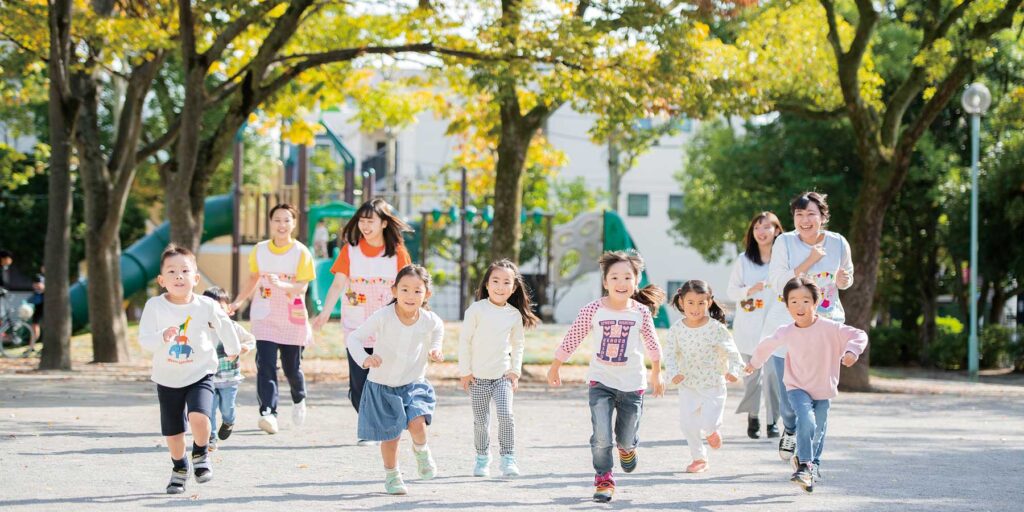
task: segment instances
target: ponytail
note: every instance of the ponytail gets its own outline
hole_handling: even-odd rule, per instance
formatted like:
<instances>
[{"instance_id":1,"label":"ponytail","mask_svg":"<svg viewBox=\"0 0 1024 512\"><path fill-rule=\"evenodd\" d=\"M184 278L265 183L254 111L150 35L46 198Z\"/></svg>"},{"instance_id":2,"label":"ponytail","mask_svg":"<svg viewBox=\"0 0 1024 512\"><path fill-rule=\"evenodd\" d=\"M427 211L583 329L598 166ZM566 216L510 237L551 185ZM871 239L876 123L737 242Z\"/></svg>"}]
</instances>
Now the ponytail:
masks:
<instances>
[{"instance_id":1,"label":"ponytail","mask_svg":"<svg viewBox=\"0 0 1024 512\"><path fill-rule=\"evenodd\" d=\"M659 308L665 301L667 296L664 290L655 285L651 284L637 290L631 298L636 301L646 306L650 309L652 316L656 316Z\"/></svg>"},{"instance_id":2,"label":"ponytail","mask_svg":"<svg viewBox=\"0 0 1024 512\"><path fill-rule=\"evenodd\" d=\"M726 324L726 320L725 313L723 309L713 297L712 297L708 312L710 317L718 321L723 324Z\"/></svg>"}]
</instances>

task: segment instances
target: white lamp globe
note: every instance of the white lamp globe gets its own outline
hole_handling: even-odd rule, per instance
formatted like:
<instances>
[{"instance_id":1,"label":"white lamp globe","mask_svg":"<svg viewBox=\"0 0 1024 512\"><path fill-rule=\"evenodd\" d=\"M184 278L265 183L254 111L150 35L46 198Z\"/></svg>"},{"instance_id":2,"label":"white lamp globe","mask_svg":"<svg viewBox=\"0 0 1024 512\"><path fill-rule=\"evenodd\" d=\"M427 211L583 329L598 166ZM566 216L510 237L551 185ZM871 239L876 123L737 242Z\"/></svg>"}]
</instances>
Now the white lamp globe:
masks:
<instances>
[{"instance_id":1,"label":"white lamp globe","mask_svg":"<svg viewBox=\"0 0 1024 512\"><path fill-rule=\"evenodd\" d=\"M962 105L966 113L972 115L983 115L991 105L991 94L988 88L983 83L972 83L962 95Z\"/></svg>"}]
</instances>

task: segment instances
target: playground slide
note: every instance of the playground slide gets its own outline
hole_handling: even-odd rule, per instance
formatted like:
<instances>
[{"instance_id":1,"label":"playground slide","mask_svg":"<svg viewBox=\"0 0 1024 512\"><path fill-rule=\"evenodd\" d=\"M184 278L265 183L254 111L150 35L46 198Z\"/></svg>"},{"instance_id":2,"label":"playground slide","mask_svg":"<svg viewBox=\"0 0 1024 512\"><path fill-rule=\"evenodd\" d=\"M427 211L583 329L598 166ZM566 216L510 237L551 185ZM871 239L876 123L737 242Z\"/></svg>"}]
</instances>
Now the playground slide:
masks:
<instances>
[{"instance_id":1,"label":"playground slide","mask_svg":"<svg viewBox=\"0 0 1024 512\"><path fill-rule=\"evenodd\" d=\"M126 297L142 289L160 273L160 256L170 240L170 224L164 221L159 227L124 250L120 259L123 290ZM208 197L205 202L204 230L202 236L202 242L232 233L232 194ZM70 288L70 298L72 313L72 331L79 331L88 325L88 314L87 280L80 280Z\"/></svg>"},{"instance_id":2,"label":"playground slide","mask_svg":"<svg viewBox=\"0 0 1024 512\"><path fill-rule=\"evenodd\" d=\"M629 233L622 218L615 211L604 211L603 251L619 251L634 250L639 251ZM670 326L668 315L663 304L654 320L656 327L663 328L669 328ZM640 285L642 287L650 284L646 270L642 273Z\"/></svg>"}]
</instances>

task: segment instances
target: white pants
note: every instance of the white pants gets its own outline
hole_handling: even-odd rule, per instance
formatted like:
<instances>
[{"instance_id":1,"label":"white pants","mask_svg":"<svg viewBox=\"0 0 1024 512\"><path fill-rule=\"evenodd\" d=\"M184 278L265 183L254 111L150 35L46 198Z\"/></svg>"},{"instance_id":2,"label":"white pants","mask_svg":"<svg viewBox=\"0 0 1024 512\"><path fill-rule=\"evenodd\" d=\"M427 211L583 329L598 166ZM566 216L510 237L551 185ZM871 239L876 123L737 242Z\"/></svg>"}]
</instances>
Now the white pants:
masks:
<instances>
[{"instance_id":1,"label":"white pants","mask_svg":"<svg viewBox=\"0 0 1024 512\"><path fill-rule=\"evenodd\" d=\"M727 393L725 384L718 387L699 389L694 389L684 386L680 387L679 395L680 417L680 425L694 460L707 460L707 454L703 439L719 429L722 425Z\"/></svg>"}]
</instances>

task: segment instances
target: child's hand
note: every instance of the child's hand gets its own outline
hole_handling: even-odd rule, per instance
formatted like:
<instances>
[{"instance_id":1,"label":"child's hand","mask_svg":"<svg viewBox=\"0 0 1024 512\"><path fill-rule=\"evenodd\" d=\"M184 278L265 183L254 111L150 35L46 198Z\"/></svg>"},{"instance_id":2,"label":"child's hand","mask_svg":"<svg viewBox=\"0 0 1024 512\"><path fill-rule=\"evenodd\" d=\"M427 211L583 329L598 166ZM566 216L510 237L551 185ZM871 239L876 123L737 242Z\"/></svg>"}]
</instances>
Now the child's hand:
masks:
<instances>
[{"instance_id":1,"label":"child's hand","mask_svg":"<svg viewBox=\"0 0 1024 512\"><path fill-rule=\"evenodd\" d=\"M851 352L847 351L844 355L842 359L842 364L847 367L852 367L857 361L859 359L858 356Z\"/></svg>"},{"instance_id":2,"label":"child's hand","mask_svg":"<svg viewBox=\"0 0 1024 512\"><path fill-rule=\"evenodd\" d=\"M229 356L228 357L227 359L230 361L236 361L239 357L240 354L237 354Z\"/></svg>"},{"instance_id":3,"label":"child's hand","mask_svg":"<svg viewBox=\"0 0 1024 512\"><path fill-rule=\"evenodd\" d=\"M684 380L684 376L680 374L676 374L671 380L672 384L679 384Z\"/></svg>"},{"instance_id":4,"label":"child's hand","mask_svg":"<svg viewBox=\"0 0 1024 512\"><path fill-rule=\"evenodd\" d=\"M665 386L660 374L653 378L652 377L653 391L653 397L659 397L664 396L665 392Z\"/></svg>"},{"instance_id":5,"label":"child's hand","mask_svg":"<svg viewBox=\"0 0 1024 512\"><path fill-rule=\"evenodd\" d=\"M725 380L726 378L727 382L733 383L738 381L737 377L734 375L730 373L726 373L725 376Z\"/></svg>"},{"instance_id":6,"label":"child's hand","mask_svg":"<svg viewBox=\"0 0 1024 512\"><path fill-rule=\"evenodd\" d=\"M226 312L228 316L232 316L242 308L242 301L241 301L231 303L226 306Z\"/></svg>"},{"instance_id":7,"label":"child's hand","mask_svg":"<svg viewBox=\"0 0 1024 512\"><path fill-rule=\"evenodd\" d=\"M553 387L558 387L562 384L559 373L559 367L552 365L549 370L547 376L548 384Z\"/></svg>"},{"instance_id":8,"label":"child's hand","mask_svg":"<svg viewBox=\"0 0 1024 512\"><path fill-rule=\"evenodd\" d=\"M177 326L172 326L164 330L162 335L165 343L170 342L178 335L179 329Z\"/></svg>"},{"instance_id":9,"label":"child's hand","mask_svg":"<svg viewBox=\"0 0 1024 512\"><path fill-rule=\"evenodd\" d=\"M442 351L436 349L429 351L428 355L431 361L440 363L444 361L444 356Z\"/></svg>"},{"instance_id":10,"label":"child's hand","mask_svg":"<svg viewBox=\"0 0 1024 512\"><path fill-rule=\"evenodd\" d=\"M505 374L505 376L511 383L513 392L516 392L518 389L518 384L520 377L514 372L510 371Z\"/></svg>"},{"instance_id":11,"label":"child's hand","mask_svg":"<svg viewBox=\"0 0 1024 512\"><path fill-rule=\"evenodd\" d=\"M312 328L317 331L321 330L323 326L329 322L331 314L329 311L325 310L319 314L313 319L312 324Z\"/></svg>"},{"instance_id":12,"label":"child's hand","mask_svg":"<svg viewBox=\"0 0 1024 512\"><path fill-rule=\"evenodd\" d=\"M380 367L382 363L382 359L377 355L370 355L365 359L363 364L363 368L375 368Z\"/></svg>"},{"instance_id":13,"label":"child's hand","mask_svg":"<svg viewBox=\"0 0 1024 512\"><path fill-rule=\"evenodd\" d=\"M239 355L244 355L249 352L250 352L251 349L247 346L245 346L243 345L240 349Z\"/></svg>"},{"instance_id":14,"label":"child's hand","mask_svg":"<svg viewBox=\"0 0 1024 512\"><path fill-rule=\"evenodd\" d=\"M459 384L462 389L467 392L469 387L475 380L472 374L464 376L459 379Z\"/></svg>"}]
</instances>

